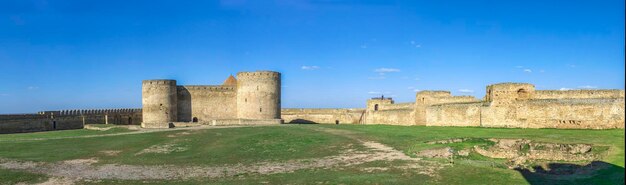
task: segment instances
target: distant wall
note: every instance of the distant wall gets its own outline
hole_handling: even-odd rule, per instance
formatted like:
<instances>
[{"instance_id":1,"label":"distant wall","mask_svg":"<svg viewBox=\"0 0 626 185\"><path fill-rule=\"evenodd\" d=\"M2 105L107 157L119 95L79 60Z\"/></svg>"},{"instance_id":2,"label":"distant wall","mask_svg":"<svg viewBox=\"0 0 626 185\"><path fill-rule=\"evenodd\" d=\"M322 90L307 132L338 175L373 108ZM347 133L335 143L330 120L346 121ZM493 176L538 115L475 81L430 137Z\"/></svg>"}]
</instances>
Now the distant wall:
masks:
<instances>
[{"instance_id":1,"label":"distant wall","mask_svg":"<svg viewBox=\"0 0 626 185\"><path fill-rule=\"evenodd\" d=\"M356 124L360 123L363 118L365 109L281 109L281 116L285 123L330 123L335 124L337 121L341 124Z\"/></svg>"},{"instance_id":2,"label":"distant wall","mask_svg":"<svg viewBox=\"0 0 626 185\"><path fill-rule=\"evenodd\" d=\"M237 118L236 89L234 86L177 86L178 106L178 122L192 122L197 120L197 122L209 122L215 119L233 119Z\"/></svg>"}]
</instances>

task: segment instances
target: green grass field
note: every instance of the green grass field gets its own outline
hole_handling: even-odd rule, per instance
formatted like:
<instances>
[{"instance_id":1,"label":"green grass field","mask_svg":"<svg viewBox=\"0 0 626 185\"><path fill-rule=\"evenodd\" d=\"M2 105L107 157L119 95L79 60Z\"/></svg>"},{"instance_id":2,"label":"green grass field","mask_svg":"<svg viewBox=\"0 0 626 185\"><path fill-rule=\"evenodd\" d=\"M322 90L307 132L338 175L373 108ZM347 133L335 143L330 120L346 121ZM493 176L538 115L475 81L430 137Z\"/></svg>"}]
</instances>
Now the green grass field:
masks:
<instances>
[{"instance_id":1,"label":"green grass field","mask_svg":"<svg viewBox=\"0 0 626 185\"><path fill-rule=\"evenodd\" d=\"M276 173L238 173L215 178L193 176L188 178L148 179L73 179L76 184L203 184L207 183L224 184L547 184L624 184L624 130L580 130L479 128L370 125L324 125L308 124L230 128L191 129L150 132L133 131L123 128L113 128L105 131L89 130L75 130L35 133L0 135L0 161L29 161L41 164L56 164L66 161L80 159L95 159L93 166L101 166L109 164L149 167L164 166L174 169L188 169L185 167L223 167L242 168L259 164L306 164L310 160L346 155L346 150L360 155L371 150L363 146L363 140L383 144L414 158L417 152L428 149L448 146L458 150L471 147L488 138L522 138L540 142L590 144L607 150L600 160L608 166L579 177L558 178L539 176L526 176L515 170L506 168L504 159L493 159L475 154L455 159L453 164L446 159L424 158L418 163L442 166L430 174L423 174L421 168L401 168L412 165L412 161L394 160L375 160L347 165L332 165L324 167L299 168L295 170ZM18 169L7 169L0 165L0 184L31 183L44 182L56 177L53 175ZM443 144L427 144L426 142L452 138L474 138L466 142Z\"/></svg>"}]
</instances>

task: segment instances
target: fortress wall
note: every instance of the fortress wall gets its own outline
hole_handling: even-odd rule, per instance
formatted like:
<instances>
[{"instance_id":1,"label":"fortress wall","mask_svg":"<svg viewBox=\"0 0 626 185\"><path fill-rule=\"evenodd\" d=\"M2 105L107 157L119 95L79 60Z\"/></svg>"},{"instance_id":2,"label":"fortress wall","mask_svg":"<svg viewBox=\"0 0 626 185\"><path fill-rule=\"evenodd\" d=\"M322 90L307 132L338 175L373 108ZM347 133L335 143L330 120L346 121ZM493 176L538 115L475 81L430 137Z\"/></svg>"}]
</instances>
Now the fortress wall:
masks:
<instances>
[{"instance_id":1,"label":"fortress wall","mask_svg":"<svg viewBox=\"0 0 626 185\"><path fill-rule=\"evenodd\" d=\"M211 122L203 123L204 124L209 124L213 126L218 126L239 125L271 125L282 124L282 120L280 119L220 119L218 120L212 120Z\"/></svg>"},{"instance_id":2,"label":"fortress wall","mask_svg":"<svg viewBox=\"0 0 626 185\"><path fill-rule=\"evenodd\" d=\"M619 98L613 99L555 99L537 100L521 101L513 105L483 107L481 114L482 126L489 127L506 127L529 128L555 128L578 129L599 129L624 128L624 99Z\"/></svg>"},{"instance_id":3,"label":"fortress wall","mask_svg":"<svg viewBox=\"0 0 626 185\"><path fill-rule=\"evenodd\" d=\"M366 111L365 120L365 124L379 124L400 125L414 125L415 118L414 115L415 112L414 109L395 109L393 110Z\"/></svg>"},{"instance_id":4,"label":"fortress wall","mask_svg":"<svg viewBox=\"0 0 626 185\"><path fill-rule=\"evenodd\" d=\"M410 109L414 108L415 104L416 103L413 102L409 103L403 103L385 104L380 104L379 106L379 110L387 110L404 109Z\"/></svg>"},{"instance_id":5,"label":"fortress wall","mask_svg":"<svg viewBox=\"0 0 626 185\"><path fill-rule=\"evenodd\" d=\"M341 124L347 123L354 124L358 124L363 117L365 110L363 109L281 109L281 116L285 123L330 123L335 124L337 120Z\"/></svg>"},{"instance_id":6,"label":"fortress wall","mask_svg":"<svg viewBox=\"0 0 626 185\"><path fill-rule=\"evenodd\" d=\"M237 118L237 99L236 88L233 86L177 86L178 106L178 122L192 122L196 117L198 122L209 122L215 119L232 119Z\"/></svg>"},{"instance_id":7,"label":"fortress wall","mask_svg":"<svg viewBox=\"0 0 626 185\"><path fill-rule=\"evenodd\" d=\"M449 91L421 91L416 94L416 98L414 118L415 118L414 123L417 125L427 125L427 110L429 106L434 105L448 104L459 103L468 103L479 102L481 101L472 96L452 96Z\"/></svg>"},{"instance_id":8,"label":"fortress wall","mask_svg":"<svg viewBox=\"0 0 626 185\"><path fill-rule=\"evenodd\" d=\"M533 99L570 99L591 98L624 98L624 90L536 90Z\"/></svg>"},{"instance_id":9,"label":"fortress wall","mask_svg":"<svg viewBox=\"0 0 626 185\"><path fill-rule=\"evenodd\" d=\"M430 106L426 108L426 118L427 126L480 126L480 120L482 102L478 102L476 103L467 103L449 104L445 104Z\"/></svg>"},{"instance_id":10,"label":"fortress wall","mask_svg":"<svg viewBox=\"0 0 626 185\"><path fill-rule=\"evenodd\" d=\"M624 112L624 99L618 98L613 99L584 99L580 100L572 99L567 99L544 101L530 101L526 102L519 107L517 113L517 118L525 123L525 128L556 128L579 129L597 129L624 128L625 115Z\"/></svg>"},{"instance_id":11,"label":"fortress wall","mask_svg":"<svg viewBox=\"0 0 626 185\"><path fill-rule=\"evenodd\" d=\"M51 121L45 115L37 114L15 114L13 115L0 115L0 134L16 133L35 132L53 130Z\"/></svg>"}]
</instances>

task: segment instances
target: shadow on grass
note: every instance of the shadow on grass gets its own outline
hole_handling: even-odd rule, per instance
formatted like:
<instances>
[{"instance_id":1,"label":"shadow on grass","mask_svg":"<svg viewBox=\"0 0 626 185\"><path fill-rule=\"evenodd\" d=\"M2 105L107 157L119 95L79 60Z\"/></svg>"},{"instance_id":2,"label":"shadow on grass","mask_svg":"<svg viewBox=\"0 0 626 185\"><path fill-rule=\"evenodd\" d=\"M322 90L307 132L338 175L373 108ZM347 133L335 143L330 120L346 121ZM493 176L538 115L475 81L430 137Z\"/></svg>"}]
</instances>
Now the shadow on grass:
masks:
<instances>
[{"instance_id":1,"label":"shadow on grass","mask_svg":"<svg viewBox=\"0 0 626 185\"><path fill-rule=\"evenodd\" d=\"M547 184L624 184L624 169L623 167L600 161L594 161L586 165L580 165L564 163L553 163L543 166L533 166L532 169L520 168L516 168L515 170L520 172L530 185Z\"/></svg>"},{"instance_id":2,"label":"shadow on grass","mask_svg":"<svg viewBox=\"0 0 626 185\"><path fill-rule=\"evenodd\" d=\"M310 120L302 119L293 119L295 120L291 120L291 121L287 123L290 124L319 124L315 122Z\"/></svg>"}]
</instances>

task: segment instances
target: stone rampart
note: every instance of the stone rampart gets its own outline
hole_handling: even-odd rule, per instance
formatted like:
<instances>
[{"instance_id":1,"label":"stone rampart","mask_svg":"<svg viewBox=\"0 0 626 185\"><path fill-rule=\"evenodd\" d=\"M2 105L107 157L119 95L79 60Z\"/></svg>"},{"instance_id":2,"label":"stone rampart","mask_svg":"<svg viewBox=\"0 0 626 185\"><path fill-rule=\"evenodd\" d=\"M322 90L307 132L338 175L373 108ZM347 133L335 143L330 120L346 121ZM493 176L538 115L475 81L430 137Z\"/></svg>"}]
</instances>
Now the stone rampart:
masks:
<instances>
[{"instance_id":1,"label":"stone rampart","mask_svg":"<svg viewBox=\"0 0 626 185\"><path fill-rule=\"evenodd\" d=\"M344 124L357 124L361 122L363 118L365 110L363 109L294 109L281 109L281 116L285 123L309 123L332 124L337 124L335 123Z\"/></svg>"}]
</instances>

